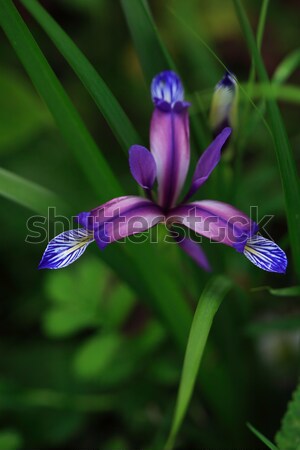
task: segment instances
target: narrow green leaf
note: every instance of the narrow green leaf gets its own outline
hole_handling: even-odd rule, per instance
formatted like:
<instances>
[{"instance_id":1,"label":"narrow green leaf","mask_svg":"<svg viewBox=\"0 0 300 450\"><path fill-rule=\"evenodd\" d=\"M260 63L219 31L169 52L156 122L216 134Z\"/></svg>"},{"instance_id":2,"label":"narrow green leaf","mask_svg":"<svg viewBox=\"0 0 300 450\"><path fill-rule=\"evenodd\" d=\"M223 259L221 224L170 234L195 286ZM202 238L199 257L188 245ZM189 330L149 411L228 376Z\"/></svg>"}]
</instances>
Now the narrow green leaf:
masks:
<instances>
[{"instance_id":1,"label":"narrow green leaf","mask_svg":"<svg viewBox=\"0 0 300 450\"><path fill-rule=\"evenodd\" d=\"M154 76L161 71L168 69L174 69L175 67L168 52L162 43L150 12L147 2L144 0L121 0L121 3L131 34L142 68L148 84L150 84Z\"/></svg>"},{"instance_id":2,"label":"narrow green leaf","mask_svg":"<svg viewBox=\"0 0 300 450\"><path fill-rule=\"evenodd\" d=\"M40 100L38 96L28 81L15 70L8 70L1 66L0 73L0 154L19 149L33 137L46 128L53 125L52 117L46 107Z\"/></svg>"},{"instance_id":3,"label":"narrow green leaf","mask_svg":"<svg viewBox=\"0 0 300 450\"><path fill-rule=\"evenodd\" d=\"M255 79L255 74L256 74L254 61L252 57L250 70L247 85L247 91L248 96L243 96L247 101L245 105L244 104L244 109L241 115L241 124L240 128L246 131L240 134L236 144L235 172L235 185L239 185L242 177L243 168L242 167L243 159L243 155L246 143L248 139L250 131L253 125L257 120L255 116L250 116L251 107L253 106L250 100L253 96L253 87ZM257 46L260 52L263 39L263 35L266 21L267 12L268 10L269 0L263 0L261 6L258 25L256 38ZM262 105L260 105L259 110L264 110ZM260 117L264 117L263 112Z\"/></svg>"},{"instance_id":4,"label":"narrow green leaf","mask_svg":"<svg viewBox=\"0 0 300 450\"><path fill-rule=\"evenodd\" d=\"M295 163L290 146L283 121L277 103L272 99L267 99L267 107L270 119L270 123L273 135L275 149L285 197L286 209L290 240L296 273L300 276L300 236L299 232L300 226L300 214L299 210L300 204L300 197L299 182ZM256 44L251 28L250 24L240 0L233 0L234 5L247 43L253 57L256 69L261 82L265 83L269 83L269 79L262 59Z\"/></svg>"},{"instance_id":5,"label":"narrow green leaf","mask_svg":"<svg viewBox=\"0 0 300 450\"><path fill-rule=\"evenodd\" d=\"M200 298L193 320L191 327L185 354L181 378L174 416L171 431L164 450L169 450L173 448L177 434L185 416L193 391L199 368L210 330L215 315L224 297L231 287L231 282L226 278L222 276L216 276L209 281Z\"/></svg>"},{"instance_id":6,"label":"narrow green leaf","mask_svg":"<svg viewBox=\"0 0 300 450\"><path fill-rule=\"evenodd\" d=\"M49 206L54 206L59 209L57 210L65 213L68 211L68 207L58 196L47 189L10 172L0 167L0 195L21 205L39 214L46 215Z\"/></svg>"},{"instance_id":7,"label":"narrow green leaf","mask_svg":"<svg viewBox=\"0 0 300 450\"><path fill-rule=\"evenodd\" d=\"M291 315L287 317L273 318L267 321L266 320L262 321L263 320L253 322L246 326L245 331L245 335L252 337L262 336L271 333L277 333L281 331L286 331L299 330L300 322L300 315L298 314L296 315Z\"/></svg>"},{"instance_id":8,"label":"narrow green leaf","mask_svg":"<svg viewBox=\"0 0 300 450\"><path fill-rule=\"evenodd\" d=\"M283 85L275 84L275 81L270 84L262 83L256 83L252 85L252 91L246 90L246 92L249 96L250 92L253 97L267 99L271 99L275 100L276 99L287 102L299 104L300 102L300 89L298 86L289 84L290 85ZM241 85L243 87L247 87L242 84Z\"/></svg>"},{"instance_id":9,"label":"narrow green leaf","mask_svg":"<svg viewBox=\"0 0 300 450\"><path fill-rule=\"evenodd\" d=\"M40 4L35 0L22 0L22 2L39 23L59 50L78 76L88 91L106 120L127 156L128 149L132 144L140 142L140 138L120 105L106 84L89 61L65 32Z\"/></svg>"},{"instance_id":10,"label":"narrow green leaf","mask_svg":"<svg viewBox=\"0 0 300 450\"><path fill-rule=\"evenodd\" d=\"M280 84L284 83L300 65L300 49L297 49L283 59L276 69L273 76L272 80L277 83Z\"/></svg>"},{"instance_id":11,"label":"narrow green leaf","mask_svg":"<svg viewBox=\"0 0 300 450\"><path fill-rule=\"evenodd\" d=\"M284 288L274 289L268 286L261 286L263 287L254 288L253 287L252 292L264 291L266 290L271 294L275 296L284 297L294 297L300 296L300 286L292 286Z\"/></svg>"},{"instance_id":12,"label":"narrow green leaf","mask_svg":"<svg viewBox=\"0 0 300 450\"><path fill-rule=\"evenodd\" d=\"M293 394L292 399L289 403L285 414L282 420L281 427L275 436L275 440L280 450L299 450L300 446L300 423L299 419L300 415L300 385L299 383L296 389Z\"/></svg>"},{"instance_id":13,"label":"narrow green leaf","mask_svg":"<svg viewBox=\"0 0 300 450\"><path fill-rule=\"evenodd\" d=\"M257 430L249 423L247 423L248 428L252 431L255 436L262 442L271 450L280 450L270 441L262 434ZM287 448L283 450L288 450Z\"/></svg>"},{"instance_id":14,"label":"narrow green leaf","mask_svg":"<svg viewBox=\"0 0 300 450\"><path fill-rule=\"evenodd\" d=\"M119 195L122 191L120 185L86 128L81 119L54 73L11 0L0 0L0 24L21 61L37 90L46 103L66 141L69 145L87 178L97 194L100 201Z\"/></svg>"}]
</instances>

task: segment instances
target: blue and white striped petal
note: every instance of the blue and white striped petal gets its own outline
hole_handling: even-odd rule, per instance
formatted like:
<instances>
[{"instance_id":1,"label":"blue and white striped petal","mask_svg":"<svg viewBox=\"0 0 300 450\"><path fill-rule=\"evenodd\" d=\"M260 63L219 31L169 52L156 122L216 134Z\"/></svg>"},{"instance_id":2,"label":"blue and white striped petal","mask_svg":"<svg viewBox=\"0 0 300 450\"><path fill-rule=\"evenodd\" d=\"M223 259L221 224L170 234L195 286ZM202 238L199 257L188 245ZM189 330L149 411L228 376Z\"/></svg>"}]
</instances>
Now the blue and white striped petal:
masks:
<instances>
[{"instance_id":1,"label":"blue and white striped petal","mask_svg":"<svg viewBox=\"0 0 300 450\"><path fill-rule=\"evenodd\" d=\"M287 263L287 258L284 252L276 243L261 236L256 235L248 240L244 248L244 254L253 264L266 271L273 272L282 273L286 273Z\"/></svg>"},{"instance_id":2,"label":"blue and white striped petal","mask_svg":"<svg viewBox=\"0 0 300 450\"><path fill-rule=\"evenodd\" d=\"M94 240L93 234L89 231L83 228L80 228L67 231L60 234L50 241L44 253L38 268L41 269L59 269L68 266L78 259L84 252L89 244Z\"/></svg>"}]
</instances>

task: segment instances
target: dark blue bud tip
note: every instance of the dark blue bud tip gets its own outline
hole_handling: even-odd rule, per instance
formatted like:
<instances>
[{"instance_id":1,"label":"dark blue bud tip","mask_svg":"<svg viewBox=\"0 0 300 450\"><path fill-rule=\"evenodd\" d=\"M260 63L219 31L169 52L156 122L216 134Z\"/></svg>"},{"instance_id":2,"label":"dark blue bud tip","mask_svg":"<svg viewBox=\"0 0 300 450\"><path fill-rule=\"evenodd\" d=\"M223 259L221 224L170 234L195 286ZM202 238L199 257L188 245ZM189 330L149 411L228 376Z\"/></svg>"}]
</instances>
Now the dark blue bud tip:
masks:
<instances>
[{"instance_id":1,"label":"dark blue bud tip","mask_svg":"<svg viewBox=\"0 0 300 450\"><path fill-rule=\"evenodd\" d=\"M160 109L164 111L168 111L174 107L178 103L177 108L189 106L184 102L184 92L182 84L180 79L176 73L172 71L164 71L155 76L151 85L151 93L152 99L155 105Z\"/></svg>"},{"instance_id":2,"label":"dark blue bud tip","mask_svg":"<svg viewBox=\"0 0 300 450\"><path fill-rule=\"evenodd\" d=\"M234 74L227 71L224 76L220 81L217 86L218 87L233 88L237 84L235 75Z\"/></svg>"}]
</instances>

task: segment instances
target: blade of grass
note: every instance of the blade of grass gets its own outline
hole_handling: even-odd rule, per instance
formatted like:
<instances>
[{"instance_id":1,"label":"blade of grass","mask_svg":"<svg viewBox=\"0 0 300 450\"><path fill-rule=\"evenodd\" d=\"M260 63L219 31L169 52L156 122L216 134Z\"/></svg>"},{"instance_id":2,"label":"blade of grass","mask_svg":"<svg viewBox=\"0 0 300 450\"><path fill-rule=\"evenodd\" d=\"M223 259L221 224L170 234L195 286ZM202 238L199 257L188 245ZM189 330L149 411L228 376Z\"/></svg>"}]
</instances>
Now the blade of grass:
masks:
<instances>
[{"instance_id":1,"label":"blade of grass","mask_svg":"<svg viewBox=\"0 0 300 450\"><path fill-rule=\"evenodd\" d=\"M237 152L235 160L235 183L239 184L241 177L242 172L242 168L243 150L244 150L247 138L243 133L240 133L236 148ZM263 39L263 35L265 27L266 20L269 3L269 0L263 0L260 11L259 20L257 30L256 39L258 50L260 52ZM252 57L250 70L246 88L248 95L252 100L253 92L253 86L255 79L255 65ZM249 121L249 116L251 108L251 103L247 102L245 105L244 110L241 121L242 125L241 129L247 129L247 125Z\"/></svg>"},{"instance_id":2,"label":"blade of grass","mask_svg":"<svg viewBox=\"0 0 300 450\"><path fill-rule=\"evenodd\" d=\"M28 208L34 212L42 215L46 215L50 205L56 207L60 211L66 214L69 210L67 205L55 194L47 189L37 184L27 180L0 167L0 195L21 205Z\"/></svg>"},{"instance_id":3,"label":"blade of grass","mask_svg":"<svg viewBox=\"0 0 300 450\"><path fill-rule=\"evenodd\" d=\"M224 297L228 292L231 287L231 282L226 278L222 276L217 276L209 280L201 296L193 318L185 354L181 378L171 430L164 450L169 450L173 448L177 434L183 421L185 415L193 392L200 364L214 317Z\"/></svg>"},{"instance_id":4,"label":"blade of grass","mask_svg":"<svg viewBox=\"0 0 300 450\"><path fill-rule=\"evenodd\" d=\"M225 71L230 72L230 70L223 62L218 56L214 50L209 46L201 36L186 23L183 20L172 8L168 8L179 24L183 25L194 39L201 43L212 56L219 64ZM260 109L254 103L237 79L237 83L241 92L246 96L252 106L257 112L268 132L270 132L269 127Z\"/></svg>"},{"instance_id":5,"label":"blade of grass","mask_svg":"<svg viewBox=\"0 0 300 450\"><path fill-rule=\"evenodd\" d=\"M294 296L299 296L300 298L300 286L292 286L284 288L274 289L268 286L263 286L251 289L252 292L268 291L271 294L275 296L287 296L285 297Z\"/></svg>"},{"instance_id":6,"label":"blade of grass","mask_svg":"<svg viewBox=\"0 0 300 450\"><path fill-rule=\"evenodd\" d=\"M97 194L100 201L119 195L122 191L118 181L87 130L81 119L54 73L11 0L0 0L0 24L37 90L46 103L67 143L68 143L84 173ZM104 192L103 185L106 187Z\"/></svg>"},{"instance_id":7,"label":"blade of grass","mask_svg":"<svg viewBox=\"0 0 300 450\"><path fill-rule=\"evenodd\" d=\"M142 142L136 131L122 108L106 84L89 61L72 40L43 7L35 0L22 0L22 2L27 9L34 17L45 31L80 79L95 102L127 156L128 149L132 144Z\"/></svg>"},{"instance_id":8,"label":"blade of grass","mask_svg":"<svg viewBox=\"0 0 300 450\"><path fill-rule=\"evenodd\" d=\"M273 82L278 83L280 84L285 82L300 65L300 49L297 49L290 54L285 57L278 66L275 71L272 78Z\"/></svg>"},{"instance_id":9,"label":"blade of grass","mask_svg":"<svg viewBox=\"0 0 300 450\"><path fill-rule=\"evenodd\" d=\"M269 334L279 333L282 331L295 331L299 330L300 320L300 315L294 315L287 317L275 318L270 321L262 321L262 320L250 323L246 326L244 331L246 335L255 338Z\"/></svg>"},{"instance_id":10,"label":"blade of grass","mask_svg":"<svg viewBox=\"0 0 300 450\"><path fill-rule=\"evenodd\" d=\"M272 99L267 99L267 108L270 119L270 124L272 131L274 142L274 146L278 162L285 199L287 219L290 238L290 243L296 272L300 278L300 236L299 232L300 226L300 214L299 210L300 204L300 193L298 175L284 124L276 101ZM254 36L252 32L251 27L243 7L239 0L233 0L237 15L246 41L253 58L258 75L262 83L269 83L269 78L262 59L256 44Z\"/></svg>"},{"instance_id":11,"label":"blade of grass","mask_svg":"<svg viewBox=\"0 0 300 450\"><path fill-rule=\"evenodd\" d=\"M248 428L249 428L256 437L262 442L271 450L279 450L278 447L277 447L262 434L257 430L249 423L247 423Z\"/></svg>"},{"instance_id":12,"label":"blade of grass","mask_svg":"<svg viewBox=\"0 0 300 450\"><path fill-rule=\"evenodd\" d=\"M175 70L175 65L160 38L146 1L142 0L121 0L121 5L127 21L131 34L147 83L150 84L154 76L161 71L168 69ZM152 58L148 58L150 54Z\"/></svg>"},{"instance_id":13,"label":"blade of grass","mask_svg":"<svg viewBox=\"0 0 300 450\"><path fill-rule=\"evenodd\" d=\"M156 27L148 4L146 0L121 0L122 7L139 59L147 83L150 84L154 76L160 72L169 69L177 71L176 66L162 40ZM206 146L208 141L210 141L208 132L202 125L198 117L193 116L191 119L191 131L196 143L195 147L198 152ZM192 160L194 156L192 152Z\"/></svg>"}]
</instances>

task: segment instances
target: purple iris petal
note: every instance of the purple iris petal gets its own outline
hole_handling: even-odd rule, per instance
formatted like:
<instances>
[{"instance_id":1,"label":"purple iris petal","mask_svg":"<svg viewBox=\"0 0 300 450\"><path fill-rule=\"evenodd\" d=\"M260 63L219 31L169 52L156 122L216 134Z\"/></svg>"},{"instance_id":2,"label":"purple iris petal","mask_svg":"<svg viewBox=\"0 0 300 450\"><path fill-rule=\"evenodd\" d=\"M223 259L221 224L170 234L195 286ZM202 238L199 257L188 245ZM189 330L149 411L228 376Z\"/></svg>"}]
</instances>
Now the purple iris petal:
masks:
<instances>
[{"instance_id":1,"label":"purple iris petal","mask_svg":"<svg viewBox=\"0 0 300 450\"><path fill-rule=\"evenodd\" d=\"M255 235L246 242L243 253L251 262L257 266L262 269L270 272L285 273L287 266L287 259L286 255L282 249L276 244L272 241L262 237L263 236Z\"/></svg>"},{"instance_id":2,"label":"purple iris petal","mask_svg":"<svg viewBox=\"0 0 300 450\"><path fill-rule=\"evenodd\" d=\"M198 162L194 173L190 189L186 197L186 199L190 198L202 184L204 184L220 160L221 156L221 151L224 144L227 140L231 133L231 128L227 127L220 133L203 153Z\"/></svg>"},{"instance_id":3,"label":"purple iris petal","mask_svg":"<svg viewBox=\"0 0 300 450\"><path fill-rule=\"evenodd\" d=\"M139 185L145 189L152 189L156 176L156 164L153 156L148 149L142 146L138 145L133 145L129 151L129 162L130 168L132 175Z\"/></svg>"},{"instance_id":4,"label":"purple iris petal","mask_svg":"<svg viewBox=\"0 0 300 450\"><path fill-rule=\"evenodd\" d=\"M228 204L216 201L205 200L182 205L172 210L168 216L168 220L181 223L190 228L198 233L215 241L223 243L230 246L236 246L238 243L242 248L245 246L247 239L257 232L257 224L250 219L247 215Z\"/></svg>"},{"instance_id":5,"label":"purple iris petal","mask_svg":"<svg viewBox=\"0 0 300 450\"><path fill-rule=\"evenodd\" d=\"M41 269L57 269L65 267L69 265L79 258L94 239L92 234L88 231L82 228L67 231L60 234L50 241L44 253L38 268Z\"/></svg>"},{"instance_id":6,"label":"purple iris petal","mask_svg":"<svg viewBox=\"0 0 300 450\"><path fill-rule=\"evenodd\" d=\"M201 268L209 272L212 270L208 260L204 252L201 247L201 246L191 239L186 237L180 237L175 239L178 244Z\"/></svg>"},{"instance_id":7,"label":"purple iris petal","mask_svg":"<svg viewBox=\"0 0 300 450\"><path fill-rule=\"evenodd\" d=\"M151 91L152 99L155 105L165 111L169 111L177 102L181 103L184 99L184 92L182 84L180 79L177 74L172 71L163 71L156 76L153 80L151 86Z\"/></svg>"},{"instance_id":8,"label":"purple iris petal","mask_svg":"<svg viewBox=\"0 0 300 450\"><path fill-rule=\"evenodd\" d=\"M188 170L190 159L189 132L189 121L187 108L177 112L173 110L167 113L156 107L152 117L150 132L150 137L151 151L155 159L157 170L158 192L158 203L164 208L169 208L174 206L184 184Z\"/></svg>"},{"instance_id":9,"label":"purple iris petal","mask_svg":"<svg viewBox=\"0 0 300 450\"><path fill-rule=\"evenodd\" d=\"M93 229L95 241L101 249L105 248L108 244L125 237L145 231L160 222L164 220L164 216L161 211L160 207L149 200L135 196L126 196L117 198L99 207L94 209L89 213L82 213L78 215L78 220L81 225L89 229Z\"/></svg>"}]
</instances>

